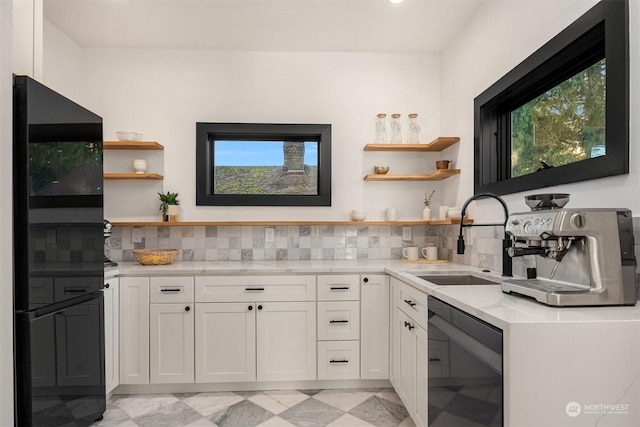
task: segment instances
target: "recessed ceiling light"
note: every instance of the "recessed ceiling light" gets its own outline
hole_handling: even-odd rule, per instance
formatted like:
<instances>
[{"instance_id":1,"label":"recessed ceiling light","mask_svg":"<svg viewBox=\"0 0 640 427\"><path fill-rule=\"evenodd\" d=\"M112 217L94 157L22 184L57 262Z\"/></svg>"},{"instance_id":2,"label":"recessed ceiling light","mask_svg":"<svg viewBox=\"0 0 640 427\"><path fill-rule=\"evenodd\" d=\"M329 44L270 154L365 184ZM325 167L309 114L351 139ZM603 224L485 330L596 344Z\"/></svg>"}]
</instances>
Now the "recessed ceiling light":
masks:
<instances>
[{"instance_id":1,"label":"recessed ceiling light","mask_svg":"<svg viewBox=\"0 0 640 427\"><path fill-rule=\"evenodd\" d=\"M389 0L390 2L395 4L400 3L404 0Z\"/></svg>"}]
</instances>

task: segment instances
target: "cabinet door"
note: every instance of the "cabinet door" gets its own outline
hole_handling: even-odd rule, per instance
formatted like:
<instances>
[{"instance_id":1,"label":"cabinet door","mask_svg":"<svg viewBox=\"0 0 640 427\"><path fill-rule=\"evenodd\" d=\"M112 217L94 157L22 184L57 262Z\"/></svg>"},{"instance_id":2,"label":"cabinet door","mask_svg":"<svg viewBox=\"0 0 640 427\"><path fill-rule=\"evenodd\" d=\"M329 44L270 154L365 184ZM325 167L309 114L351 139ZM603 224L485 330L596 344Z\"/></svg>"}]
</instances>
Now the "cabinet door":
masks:
<instances>
[{"instance_id":1,"label":"cabinet door","mask_svg":"<svg viewBox=\"0 0 640 427\"><path fill-rule=\"evenodd\" d=\"M398 298L398 291L399 281L394 278L390 278L390 298L391 300L389 305L390 315L390 348L390 381L393 387L398 390L399 386L398 382L400 361L400 339L401 325L399 321L400 311L396 305Z\"/></svg>"},{"instance_id":2,"label":"cabinet door","mask_svg":"<svg viewBox=\"0 0 640 427\"><path fill-rule=\"evenodd\" d=\"M257 304L257 381L284 380L311 380L316 379L316 302L265 302Z\"/></svg>"},{"instance_id":3,"label":"cabinet door","mask_svg":"<svg viewBox=\"0 0 640 427\"><path fill-rule=\"evenodd\" d=\"M120 279L120 384L149 384L149 277L125 277Z\"/></svg>"},{"instance_id":4,"label":"cabinet door","mask_svg":"<svg viewBox=\"0 0 640 427\"><path fill-rule=\"evenodd\" d=\"M406 325L411 321L402 310L397 310L398 335L399 349L397 371L398 369L397 384L396 390L407 410L412 414L414 403L414 388L413 365L415 361L413 346L413 340L414 334Z\"/></svg>"},{"instance_id":5,"label":"cabinet door","mask_svg":"<svg viewBox=\"0 0 640 427\"><path fill-rule=\"evenodd\" d=\"M427 414L428 406L428 343L427 332L419 326L415 324L415 328L411 331L414 333L413 340L415 359L414 368L415 375L414 392L415 400L413 412L411 414L414 421L417 427L427 427L428 423L428 418Z\"/></svg>"},{"instance_id":6,"label":"cabinet door","mask_svg":"<svg viewBox=\"0 0 640 427\"><path fill-rule=\"evenodd\" d=\"M197 303L195 313L195 375L197 383L256 381L256 303Z\"/></svg>"},{"instance_id":7,"label":"cabinet door","mask_svg":"<svg viewBox=\"0 0 640 427\"><path fill-rule=\"evenodd\" d=\"M151 304L150 309L150 383L189 383L194 381L194 315L193 304L175 303L173 304Z\"/></svg>"},{"instance_id":8,"label":"cabinet door","mask_svg":"<svg viewBox=\"0 0 640 427\"><path fill-rule=\"evenodd\" d=\"M362 277L361 288L361 314L362 318L361 325L361 379L389 379L389 275L367 275Z\"/></svg>"},{"instance_id":9,"label":"cabinet door","mask_svg":"<svg viewBox=\"0 0 640 427\"><path fill-rule=\"evenodd\" d=\"M110 393L113 389L119 385L119 283L119 278L111 278L105 281L104 289L105 323L105 372L106 394Z\"/></svg>"}]
</instances>

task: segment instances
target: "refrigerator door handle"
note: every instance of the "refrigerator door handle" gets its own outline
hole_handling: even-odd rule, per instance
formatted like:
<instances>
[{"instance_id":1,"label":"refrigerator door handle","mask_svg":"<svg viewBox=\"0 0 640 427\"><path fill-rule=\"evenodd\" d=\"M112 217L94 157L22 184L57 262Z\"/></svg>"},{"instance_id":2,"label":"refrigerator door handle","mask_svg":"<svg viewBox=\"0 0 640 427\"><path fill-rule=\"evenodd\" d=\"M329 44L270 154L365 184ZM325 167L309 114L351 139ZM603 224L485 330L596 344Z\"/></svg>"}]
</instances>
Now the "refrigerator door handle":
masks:
<instances>
[{"instance_id":1,"label":"refrigerator door handle","mask_svg":"<svg viewBox=\"0 0 640 427\"><path fill-rule=\"evenodd\" d=\"M45 306L29 312L28 313L29 320L32 320L51 315L55 314L69 307L93 300L98 299L102 297L102 291L97 291L68 300L63 301Z\"/></svg>"}]
</instances>

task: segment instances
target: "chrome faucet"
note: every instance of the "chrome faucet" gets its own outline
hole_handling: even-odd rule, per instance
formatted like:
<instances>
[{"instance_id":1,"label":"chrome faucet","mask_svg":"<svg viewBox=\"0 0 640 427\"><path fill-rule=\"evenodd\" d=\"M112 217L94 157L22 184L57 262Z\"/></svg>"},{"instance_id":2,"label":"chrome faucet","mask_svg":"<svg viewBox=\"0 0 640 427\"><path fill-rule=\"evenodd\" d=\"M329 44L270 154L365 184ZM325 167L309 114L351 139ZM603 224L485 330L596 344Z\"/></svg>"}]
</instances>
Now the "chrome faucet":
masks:
<instances>
[{"instance_id":1,"label":"chrome faucet","mask_svg":"<svg viewBox=\"0 0 640 427\"><path fill-rule=\"evenodd\" d=\"M460 221L460 230L457 243L457 254L464 254L465 248L465 244L463 234L463 227L486 226L502 226L506 228L506 224L509 216L508 208L504 200L496 194L490 193L479 193L466 200L462 207ZM465 224L464 220L467 208L471 202L483 198L492 198L500 202L504 210L504 214L505 218L503 223L477 224ZM507 254L507 250L512 247L512 241L508 234L505 232L503 240L502 263L502 276L508 277L512 277L512 258Z\"/></svg>"}]
</instances>

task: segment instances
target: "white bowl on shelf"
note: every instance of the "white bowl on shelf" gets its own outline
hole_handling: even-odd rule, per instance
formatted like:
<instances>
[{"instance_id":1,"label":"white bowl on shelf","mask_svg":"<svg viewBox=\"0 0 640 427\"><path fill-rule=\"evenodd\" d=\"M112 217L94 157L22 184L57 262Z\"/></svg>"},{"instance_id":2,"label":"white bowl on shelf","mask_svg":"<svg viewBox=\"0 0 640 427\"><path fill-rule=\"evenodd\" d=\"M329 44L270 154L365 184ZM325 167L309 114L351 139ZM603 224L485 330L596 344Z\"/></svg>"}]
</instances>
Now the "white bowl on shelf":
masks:
<instances>
[{"instance_id":1,"label":"white bowl on shelf","mask_svg":"<svg viewBox=\"0 0 640 427\"><path fill-rule=\"evenodd\" d=\"M351 219L354 221L364 221L366 218L366 211L362 210L352 210L351 213Z\"/></svg>"},{"instance_id":2,"label":"white bowl on shelf","mask_svg":"<svg viewBox=\"0 0 640 427\"><path fill-rule=\"evenodd\" d=\"M134 132L123 131L119 131L115 133L119 141L142 141L143 134Z\"/></svg>"}]
</instances>

